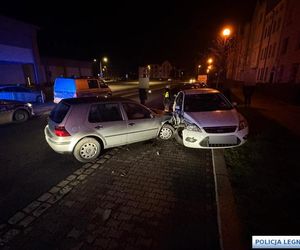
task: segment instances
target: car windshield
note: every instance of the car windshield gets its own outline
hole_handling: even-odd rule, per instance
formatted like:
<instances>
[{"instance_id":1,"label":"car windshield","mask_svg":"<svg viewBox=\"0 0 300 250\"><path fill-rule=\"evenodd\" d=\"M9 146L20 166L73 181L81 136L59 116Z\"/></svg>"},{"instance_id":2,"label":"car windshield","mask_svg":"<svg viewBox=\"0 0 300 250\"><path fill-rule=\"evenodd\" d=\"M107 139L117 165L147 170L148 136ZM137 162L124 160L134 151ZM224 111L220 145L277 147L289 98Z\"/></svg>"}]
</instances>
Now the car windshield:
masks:
<instances>
[{"instance_id":1,"label":"car windshield","mask_svg":"<svg viewBox=\"0 0 300 250\"><path fill-rule=\"evenodd\" d=\"M203 112L207 111L224 110L229 110L233 108L229 101L227 101L225 97L222 94L218 93L210 93L208 94L197 94L187 95L185 96L184 105L184 111L187 112Z\"/></svg>"}]
</instances>

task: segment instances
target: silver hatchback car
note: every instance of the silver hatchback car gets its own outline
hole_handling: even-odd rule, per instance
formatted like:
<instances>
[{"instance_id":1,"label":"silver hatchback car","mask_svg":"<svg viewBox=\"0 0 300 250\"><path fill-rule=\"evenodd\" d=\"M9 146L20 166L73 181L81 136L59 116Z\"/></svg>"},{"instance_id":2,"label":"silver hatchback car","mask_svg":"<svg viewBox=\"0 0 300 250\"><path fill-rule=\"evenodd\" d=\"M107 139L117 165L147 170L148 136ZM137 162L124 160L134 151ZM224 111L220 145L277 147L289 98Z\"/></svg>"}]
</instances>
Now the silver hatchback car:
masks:
<instances>
[{"instance_id":1,"label":"silver hatchback car","mask_svg":"<svg viewBox=\"0 0 300 250\"><path fill-rule=\"evenodd\" d=\"M100 97L88 97L84 98L74 98L62 100L52 111L49 117L48 125L44 129L46 140L52 149L59 153L72 153L77 160L81 162L88 162L97 158L103 149L119 146L151 139L158 137L164 140L172 138L174 131L173 127L169 123L171 116L165 113L159 114L138 103L131 100L119 97L102 98Z\"/></svg>"}]
</instances>

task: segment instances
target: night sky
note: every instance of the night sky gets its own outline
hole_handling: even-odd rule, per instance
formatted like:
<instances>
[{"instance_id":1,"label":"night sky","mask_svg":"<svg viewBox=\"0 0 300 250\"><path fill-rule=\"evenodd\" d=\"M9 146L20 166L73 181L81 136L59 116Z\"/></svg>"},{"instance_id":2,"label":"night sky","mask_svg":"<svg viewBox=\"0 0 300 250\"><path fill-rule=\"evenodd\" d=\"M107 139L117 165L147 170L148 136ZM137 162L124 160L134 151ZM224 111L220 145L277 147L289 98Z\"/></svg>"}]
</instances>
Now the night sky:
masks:
<instances>
[{"instance_id":1,"label":"night sky","mask_svg":"<svg viewBox=\"0 0 300 250\"><path fill-rule=\"evenodd\" d=\"M107 56L112 66L121 71L131 70L136 71L138 65L154 63L160 63L167 58L172 64L187 70L192 69L203 52L210 46L211 42L217 35L223 25L229 23L235 25L246 21L251 18L255 6L256 0L199 1L117 1L107 0L98 2L99 7L95 5L95 1L80 1L80 5L74 1L67 5L66 2L42 1L33 4L28 1L11 1L1 2L0 14L34 24L40 27L38 38L41 56L63 57L67 58L89 60L96 57Z\"/></svg>"}]
</instances>

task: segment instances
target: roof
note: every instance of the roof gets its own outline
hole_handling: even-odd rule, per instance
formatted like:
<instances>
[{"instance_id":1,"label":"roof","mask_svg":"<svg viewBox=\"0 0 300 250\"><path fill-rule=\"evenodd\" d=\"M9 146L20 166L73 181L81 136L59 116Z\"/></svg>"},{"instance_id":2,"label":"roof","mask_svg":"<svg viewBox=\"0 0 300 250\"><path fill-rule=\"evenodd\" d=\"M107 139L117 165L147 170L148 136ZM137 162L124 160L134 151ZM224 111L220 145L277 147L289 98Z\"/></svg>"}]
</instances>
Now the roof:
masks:
<instances>
[{"instance_id":1,"label":"roof","mask_svg":"<svg viewBox=\"0 0 300 250\"><path fill-rule=\"evenodd\" d=\"M116 97L112 96L113 97L89 97L71 98L65 99L62 101L68 104L77 104L101 102L122 102L126 101L135 102L135 101L125 98L121 97Z\"/></svg>"},{"instance_id":2,"label":"roof","mask_svg":"<svg viewBox=\"0 0 300 250\"><path fill-rule=\"evenodd\" d=\"M189 89L183 90L184 93L188 95L199 94L217 93L219 93L221 92L215 89L209 88L198 88L196 89Z\"/></svg>"}]
</instances>

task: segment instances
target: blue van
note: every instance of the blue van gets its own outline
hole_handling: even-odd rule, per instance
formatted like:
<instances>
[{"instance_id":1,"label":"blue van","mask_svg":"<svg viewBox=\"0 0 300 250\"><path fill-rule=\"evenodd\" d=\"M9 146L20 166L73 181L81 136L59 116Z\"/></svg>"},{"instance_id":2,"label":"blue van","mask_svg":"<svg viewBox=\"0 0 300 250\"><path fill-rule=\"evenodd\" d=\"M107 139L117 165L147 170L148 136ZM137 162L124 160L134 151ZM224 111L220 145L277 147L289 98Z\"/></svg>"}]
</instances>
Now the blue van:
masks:
<instances>
[{"instance_id":1,"label":"blue van","mask_svg":"<svg viewBox=\"0 0 300 250\"><path fill-rule=\"evenodd\" d=\"M99 96L105 96L107 97L112 95L112 92L108 85L104 83L101 79L93 78L66 78L60 77L56 79L54 85L54 103L59 103L61 99L74 98L82 97Z\"/></svg>"}]
</instances>

